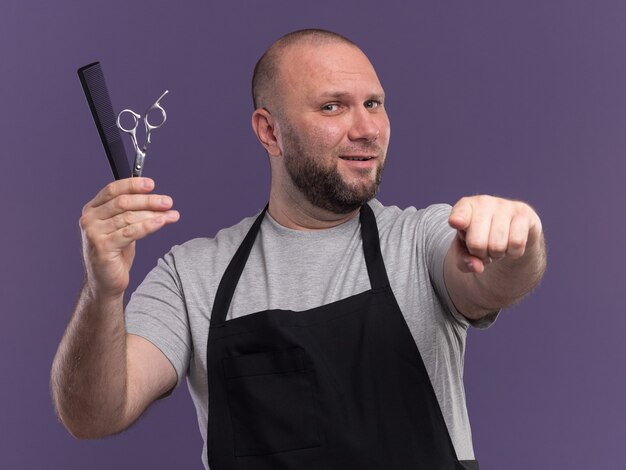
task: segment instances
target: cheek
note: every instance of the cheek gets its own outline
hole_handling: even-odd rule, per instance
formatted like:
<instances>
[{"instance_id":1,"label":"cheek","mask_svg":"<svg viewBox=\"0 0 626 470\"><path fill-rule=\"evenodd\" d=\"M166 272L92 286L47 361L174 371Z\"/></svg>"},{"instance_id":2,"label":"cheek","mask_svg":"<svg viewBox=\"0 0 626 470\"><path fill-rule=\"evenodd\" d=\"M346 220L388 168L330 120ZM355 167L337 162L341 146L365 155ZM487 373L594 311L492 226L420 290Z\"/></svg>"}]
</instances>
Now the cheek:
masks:
<instances>
[{"instance_id":1,"label":"cheek","mask_svg":"<svg viewBox=\"0 0 626 470\"><path fill-rule=\"evenodd\" d=\"M380 136L388 140L390 136L390 122L386 114L382 116L381 117L378 123L378 126L380 130Z\"/></svg>"},{"instance_id":2,"label":"cheek","mask_svg":"<svg viewBox=\"0 0 626 470\"><path fill-rule=\"evenodd\" d=\"M312 127L310 132L311 140L310 142L313 148L333 148L341 143L346 133L341 125L329 124Z\"/></svg>"}]
</instances>

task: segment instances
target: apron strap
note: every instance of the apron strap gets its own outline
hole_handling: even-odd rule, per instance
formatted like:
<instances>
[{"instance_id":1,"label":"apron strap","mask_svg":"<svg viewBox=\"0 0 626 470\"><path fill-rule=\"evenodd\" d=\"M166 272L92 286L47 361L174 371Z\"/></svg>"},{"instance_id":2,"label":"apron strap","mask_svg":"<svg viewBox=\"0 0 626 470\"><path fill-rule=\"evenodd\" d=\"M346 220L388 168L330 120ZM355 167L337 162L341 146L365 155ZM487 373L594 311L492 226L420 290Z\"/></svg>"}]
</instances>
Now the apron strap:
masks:
<instances>
[{"instance_id":1,"label":"apron strap","mask_svg":"<svg viewBox=\"0 0 626 470\"><path fill-rule=\"evenodd\" d=\"M234 292L246 263L266 212L268 208L269 204L264 208L255 221L237 250L220 281L214 302L210 321L213 326L218 326L224 323L227 315Z\"/></svg>"},{"instance_id":2,"label":"apron strap","mask_svg":"<svg viewBox=\"0 0 626 470\"><path fill-rule=\"evenodd\" d=\"M380 247L379 234L374 213L370 206L367 203L362 206L360 213L361 232L363 243L363 247L366 264L371 286L373 290L380 290L390 285L384 263Z\"/></svg>"}]
</instances>

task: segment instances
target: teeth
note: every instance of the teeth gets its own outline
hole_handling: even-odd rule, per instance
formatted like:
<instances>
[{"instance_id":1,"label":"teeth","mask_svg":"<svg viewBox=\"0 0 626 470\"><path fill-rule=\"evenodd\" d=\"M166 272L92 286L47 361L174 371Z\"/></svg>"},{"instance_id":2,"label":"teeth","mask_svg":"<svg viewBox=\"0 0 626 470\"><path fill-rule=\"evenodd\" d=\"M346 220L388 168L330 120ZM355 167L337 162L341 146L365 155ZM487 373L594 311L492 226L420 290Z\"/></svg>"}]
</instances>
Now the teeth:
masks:
<instances>
[{"instance_id":1,"label":"teeth","mask_svg":"<svg viewBox=\"0 0 626 470\"><path fill-rule=\"evenodd\" d=\"M351 161L365 161L369 160L369 158L365 158L351 157L343 157L343 159Z\"/></svg>"}]
</instances>

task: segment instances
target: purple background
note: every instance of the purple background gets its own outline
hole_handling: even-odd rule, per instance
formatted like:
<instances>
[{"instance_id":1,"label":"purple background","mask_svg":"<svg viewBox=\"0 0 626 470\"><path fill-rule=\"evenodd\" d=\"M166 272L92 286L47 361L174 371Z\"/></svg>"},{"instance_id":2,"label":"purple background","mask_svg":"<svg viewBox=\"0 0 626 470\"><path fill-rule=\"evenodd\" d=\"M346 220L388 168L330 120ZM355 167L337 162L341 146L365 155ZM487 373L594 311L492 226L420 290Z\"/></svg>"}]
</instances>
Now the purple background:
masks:
<instances>
[{"instance_id":1,"label":"purple background","mask_svg":"<svg viewBox=\"0 0 626 470\"><path fill-rule=\"evenodd\" d=\"M422 1L390 3L317 1L184 2L111 0L104 2L3 0L0 9L0 111L2 231L0 359L0 469L200 468L201 443L194 410L185 387L151 409L141 421L122 436L91 442L73 440L56 420L49 395L49 367L83 279L77 221L83 204L112 178L75 72L78 67L100 59L115 109L143 109L167 87L171 92L163 102L170 120L154 136L145 174L156 178L159 191L173 195L181 222L140 243L132 277L133 288L170 246L196 236L208 236L263 207L268 194L269 173L265 155L250 129L249 81L254 62L271 42L289 30L319 26L339 31L359 43L374 62L387 93L393 136L380 200L388 204L424 206L436 202L454 202L462 195L486 193L528 200L542 215L550 252L550 266L541 288L522 304L504 313L490 331L470 331L466 362L466 387L476 453L483 469L615 469L623 460L626 381L623 303L625 246L626 156L626 4L622 1Z\"/></svg>"}]
</instances>

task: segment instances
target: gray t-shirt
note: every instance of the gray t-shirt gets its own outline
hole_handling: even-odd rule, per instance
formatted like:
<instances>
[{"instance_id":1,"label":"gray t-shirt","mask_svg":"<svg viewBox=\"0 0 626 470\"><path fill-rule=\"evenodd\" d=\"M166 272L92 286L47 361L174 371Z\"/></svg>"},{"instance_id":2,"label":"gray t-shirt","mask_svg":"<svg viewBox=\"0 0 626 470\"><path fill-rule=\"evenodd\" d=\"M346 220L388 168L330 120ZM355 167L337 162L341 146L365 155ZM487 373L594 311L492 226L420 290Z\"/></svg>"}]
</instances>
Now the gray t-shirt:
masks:
<instances>
[{"instance_id":1,"label":"gray t-shirt","mask_svg":"<svg viewBox=\"0 0 626 470\"><path fill-rule=\"evenodd\" d=\"M384 261L393 291L421 354L433 385L458 457L461 461L474 459L463 381L463 369L466 332L469 322L457 312L447 293L443 276L443 261L455 233L446 223L451 206L434 205L422 210L385 207L375 199L370 204L376 216ZM158 347L172 363L180 380L187 375L188 386L196 408L199 426L204 442L202 458L206 469L206 435L208 415L208 391L206 367L207 338L212 305L221 277L255 218L250 217L210 238L199 238L173 248L157 265L133 294L126 308L127 331L145 338ZM298 231L282 227L267 213L231 302L228 319L268 309L305 310L327 304L370 289L361 241L358 217L331 229L316 231ZM494 316L472 325L485 328L494 320Z\"/></svg>"}]
</instances>

